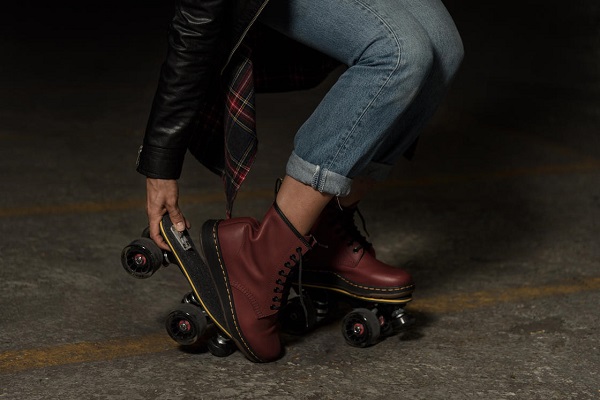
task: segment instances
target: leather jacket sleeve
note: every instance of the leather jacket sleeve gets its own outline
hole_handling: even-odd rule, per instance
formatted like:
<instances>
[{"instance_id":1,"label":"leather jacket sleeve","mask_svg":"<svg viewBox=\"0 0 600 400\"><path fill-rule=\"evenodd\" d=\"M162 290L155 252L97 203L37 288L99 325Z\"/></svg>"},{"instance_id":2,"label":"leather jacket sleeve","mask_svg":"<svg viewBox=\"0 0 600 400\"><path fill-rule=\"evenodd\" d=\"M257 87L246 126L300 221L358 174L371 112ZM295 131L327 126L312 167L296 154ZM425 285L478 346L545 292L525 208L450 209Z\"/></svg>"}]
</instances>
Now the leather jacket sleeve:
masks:
<instances>
[{"instance_id":1,"label":"leather jacket sleeve","mask_svg":"<svg viewBox=\"0 0 600 400\"><path fill-rule=\"evenodd\" d=\"M142 146L138 156L137 171L151 178L178 179L181 173L184 158L196 120L200 103L210 90L219 74L219 67L224 57L222 36L224 29L225 11L227 0L177 0L175 13L169 29L167 57L162 66L157 90L154 99Z\"/></svg>"}]
</instances>

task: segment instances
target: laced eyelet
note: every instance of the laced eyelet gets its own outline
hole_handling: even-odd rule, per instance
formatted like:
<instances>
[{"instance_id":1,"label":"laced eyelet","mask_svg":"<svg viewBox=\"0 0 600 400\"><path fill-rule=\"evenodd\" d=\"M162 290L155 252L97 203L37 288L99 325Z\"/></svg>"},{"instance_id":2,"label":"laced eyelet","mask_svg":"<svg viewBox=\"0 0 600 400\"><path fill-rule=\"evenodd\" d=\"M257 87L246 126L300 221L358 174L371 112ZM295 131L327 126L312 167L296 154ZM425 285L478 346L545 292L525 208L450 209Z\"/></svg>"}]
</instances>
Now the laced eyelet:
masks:
<instances>
[{"instance_id":1,"label":"laced eyelet","mask_svg":"<svg viewBox=\"0 0 600 400\"><path fill-rule=\"evenodd\" d=\"M300 272L299 284L301 284L302 258L302 248L297 246L296 250L297 254L292 254L289 258L292 262L284 262L283 266L291 271L287 271L284 269L278 271L278 275L285 279L280 279L278 278L275 282L278 286L273 289L273 293L282 294L282 296L274 296L271 300L275 303L282 303L284 300L286 292L285 287L286 281L292 272L291 270L299 264ZM280 305L271 304L270 309L273 310L280 310ZM291 265L293 261L294 266Z\"/></svg>"}]
</instances>

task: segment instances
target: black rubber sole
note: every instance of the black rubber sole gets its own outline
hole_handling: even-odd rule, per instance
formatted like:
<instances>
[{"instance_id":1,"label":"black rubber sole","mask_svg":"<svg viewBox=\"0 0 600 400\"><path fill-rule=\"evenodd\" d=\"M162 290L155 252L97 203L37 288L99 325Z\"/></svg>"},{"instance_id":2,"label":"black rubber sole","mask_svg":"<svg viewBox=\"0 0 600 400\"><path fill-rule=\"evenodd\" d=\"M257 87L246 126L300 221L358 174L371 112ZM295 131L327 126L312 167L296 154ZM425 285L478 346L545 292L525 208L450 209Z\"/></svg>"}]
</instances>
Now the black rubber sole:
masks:
<instances>
[{"instance_id":1,"label":"black rubber sole","mask_svg":"<svg viewBox=\"0 0 600 400\"><path fill-rule=\"evenodd\" d=\"M337 274L327 271L317 271L304 269L302 273L302 286L307 289L311 288L329 291L352 298L370 302L394 304L403 304L411 301L414 289L414 285L398 288L384 288L368 287L354 283ZM297 280L293 280L294 287L298 286Z\"/></svg>"},{"instance_id":2,"label":"black rubber sole","mask_svg":"<svg viewBox=\"0 0 600 400\"><path fill-rule=\"evenodd\" d=\"M186 230L182 235L172 230L172 223L166 214L160 224L162 234L169 245L183 274L188 281L192 289L208 316L223 333L231 338L242 353L250 360L256 362L264 362L255 355L242 334L237 322L231 289L218 247L218 238L217 234L218 220L212 220L205 222L202 228L201 247L197 249Z\"/></svg>"},{"instance_id":3,"label":"black rubber sole","mask_svg":"<svg viewBox=\"0 0 600 400\"><path fill-rule=\"evenodd\" d=\"M212 286L205 296L206 304L214 314L215 318L227 327L227 332L237 345L239 350L250 360L256 362L265 362L261 358L256 355L245 338L238 323L238 319L236 314L232 290L220 249L218 234L218 228L219 220L208 220L203 224L201 238L201 247L206 260L206 266L203 272L208 286Z\"/></svg>"}]
</instances>

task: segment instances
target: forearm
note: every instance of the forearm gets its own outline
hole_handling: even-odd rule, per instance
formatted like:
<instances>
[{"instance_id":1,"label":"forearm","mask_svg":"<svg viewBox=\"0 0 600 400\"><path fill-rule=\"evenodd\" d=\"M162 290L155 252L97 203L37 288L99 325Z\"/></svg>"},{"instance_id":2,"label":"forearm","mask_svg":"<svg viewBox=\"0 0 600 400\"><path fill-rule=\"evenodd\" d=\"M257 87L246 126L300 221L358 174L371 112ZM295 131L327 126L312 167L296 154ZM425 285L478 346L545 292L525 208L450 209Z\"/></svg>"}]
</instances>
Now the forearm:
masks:
<instances>
[{"instance_id":1,"label":"forearm","mask_svg":"<svg viewBox=\"0 0 600 400\"><path fill-rule=\"evenodd\" d=\"M200 103L206 97L215 81L224 56L222 42L224 12L226 0L181 0L177 2L175 14L169 30L168 53L161 70L160 78L146 130L143 145L138 161L138 171L146 176L154 178L175 179L179 177L188 143L194 127Z\"/></svg>"}]
</instances>

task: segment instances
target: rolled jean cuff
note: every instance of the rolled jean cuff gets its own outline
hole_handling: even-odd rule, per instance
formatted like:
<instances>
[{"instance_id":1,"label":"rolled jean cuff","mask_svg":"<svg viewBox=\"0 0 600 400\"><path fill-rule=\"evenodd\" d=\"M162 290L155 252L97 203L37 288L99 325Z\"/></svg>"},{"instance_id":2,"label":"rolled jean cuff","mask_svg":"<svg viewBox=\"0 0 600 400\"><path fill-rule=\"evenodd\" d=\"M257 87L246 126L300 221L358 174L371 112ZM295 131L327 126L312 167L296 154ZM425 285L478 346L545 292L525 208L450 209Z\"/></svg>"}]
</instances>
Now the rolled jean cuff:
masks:
<instances>
[{"instance_id":1,"label":"rolled jean cuff","mask_svg":"<svg viewBox=\"0 0 600 400\"><path fill-rule=\"evenodd\" d=\"M286 167L286 174L302 183L306 184L318 191L336 196L347 196L350 192L352 183L352 179L348 178L344 176L322 167L305 161L293 152L292 153Z\"/></svg>"},{"instance_id":2,"label":"rolled jean cuff","mask_svg":"<svg viewBox=\"0 0 600 400\"><path fill-rule=\"evenodd\" d=\"M393 165L385 164L371 161L360 173L359 176L363 177L367 177L379 182L384 180L388 178L392 170Z\"/></svg>"}]
</instances>

